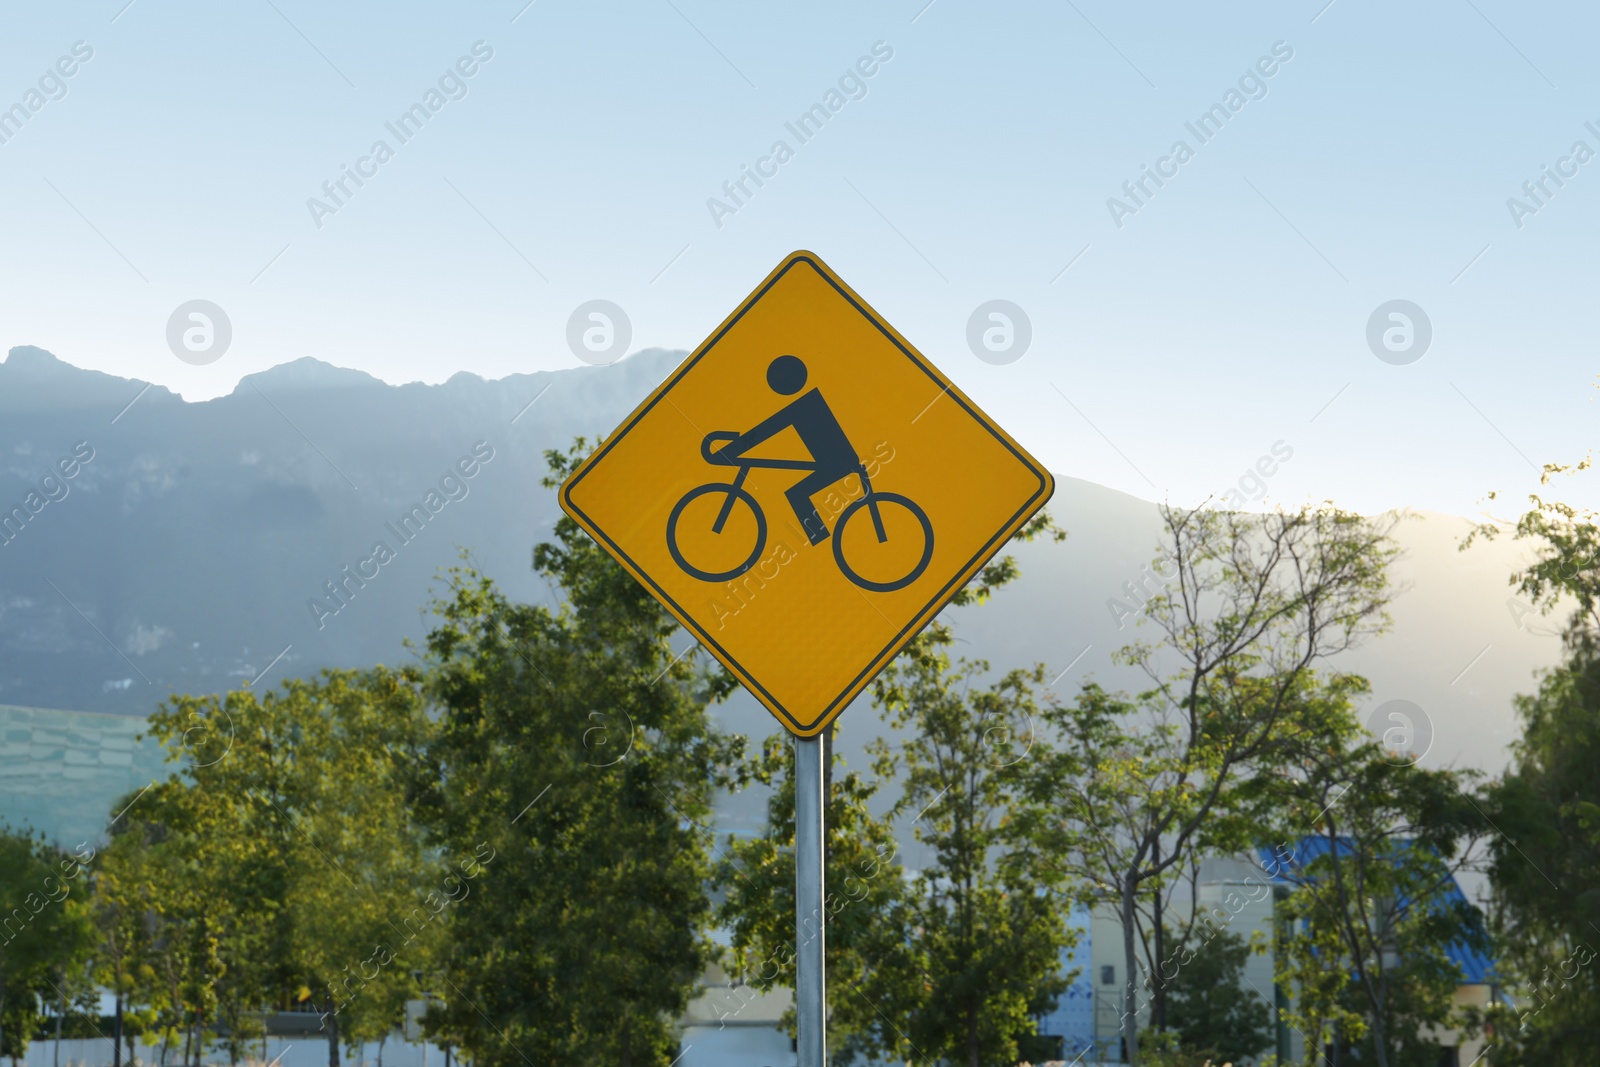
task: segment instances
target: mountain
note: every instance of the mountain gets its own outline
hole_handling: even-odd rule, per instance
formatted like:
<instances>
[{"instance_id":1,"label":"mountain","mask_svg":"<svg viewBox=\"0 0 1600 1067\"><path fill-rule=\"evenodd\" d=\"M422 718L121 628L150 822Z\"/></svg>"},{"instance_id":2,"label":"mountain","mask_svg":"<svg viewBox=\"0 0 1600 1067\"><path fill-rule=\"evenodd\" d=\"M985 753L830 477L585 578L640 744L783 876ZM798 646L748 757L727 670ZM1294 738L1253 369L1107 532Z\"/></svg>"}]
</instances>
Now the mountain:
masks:
<instances>
[{"instance_id":1,"label":"mountain","mask_svg":"<svg viewBox=\"0 0 1600 1067\"><path fill-rule=\"evenodd\" d=\"M243 379L231 395L191 404L163 389L72 367L37 349L17 348L0 369L0 703L143 714L172 691L214 691L256 678L286 647L273 675L404 659L403 639L424 633L420 613L437 570L454 562L460 545L519 598L548 595L529 570L531 544L548 533L557 512L552 495L540 487L544 450L606 431L681 359L681 354L649 350L615 366L512 376L494 383L463 373L440 385L390 386L362 373L304 358ZM381 539L395 555L367 580L345 578ZM345 604L328 596L325 582L345 581Z\"/></svg>"},{"instance_id":2,"label":"mountain","mask_svg":"<svg viewBox=\"0 0 1600 1067\"><path fill-rule=\"evenodd\" d=\"M463 549L514 598L549 600L552 592L530 571L530 546L548 536L558 511L552 492L541 487L545 450L608 431L685 357L683 352L647 350L609 367L577 367L489 381L461 372L442 384L392 386L359 372L304 358L243 379L231 395L192 404L162 388L70 366L40 349L12 348L0 375L0 704L144 715L172 692L217 692L255 680L263 687L325 667L403 662L427 627L424 611L439 572ZM1536 617L1519 622L1505 579L1524 549L1502 541L1459 554L1456 545L1471 523L1459 517L1423 514L1403 523L1394 632L1341 664L1373 679L1371 709L1396 698L1420 706L1434 733L1429 761L1497 767L1515 730L1509 698L1533 686L1532 671L1557 659L1558 643ZM953 613L963 652L1003 666L1040 660L1059 673L1056 691L1068 694L1087 675L1114 687L1140 684L1108 654L1142 632L1108 608L1151 557L1159 523L1153 504L1059 473L1053 513L1071 535L1064 544L1029 544L1018 551L1025 578L986 606ZM859 766L860 746L882 730L870 707L858 706L841 719L841 749ZM776 725L746 697L719 713L735 728L764 735ZM376 543L393 553L373 573ZM342 600L327 590L343 581Z\"/></svg>"}]
</instances>

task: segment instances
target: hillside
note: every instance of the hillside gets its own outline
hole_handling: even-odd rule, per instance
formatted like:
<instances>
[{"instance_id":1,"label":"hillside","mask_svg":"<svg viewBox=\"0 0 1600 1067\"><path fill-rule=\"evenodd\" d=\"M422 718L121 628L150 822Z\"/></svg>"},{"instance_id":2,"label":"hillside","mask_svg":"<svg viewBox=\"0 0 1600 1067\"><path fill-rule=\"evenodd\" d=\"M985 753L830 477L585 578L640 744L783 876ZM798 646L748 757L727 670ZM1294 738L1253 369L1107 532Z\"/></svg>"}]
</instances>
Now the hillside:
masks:
<instances>
[{"instance_id":1,"label":"hillside","mask_svg":"<svg viewBox=\"0 0 1600 1067\"><path fill-rule=\"evenodd\" d=\"M393 385L305 358L244 379L231 395L192 404L160 388L73 367L36 348L14 348L0 370L0 510L24 509L0 545L0 704L143 715L173 691L206 692L339 666L402 661L427 627L423 610L438 572L464 549L515 598L549 598L552 592L530 572L530 547L548 534L557 512L553 493L540 487L544 450L608 430L682 359L684 353L650 349L614 365L486 380L460 373L441 385ZM1553 635L1516 622L1504 580L1521 549L1504 542L1456 552L1468 521L1425 514L1403 524L1394 633L1347 660L1374 682L1373 704L1405 698L1425 709L1436 734L1429 760L1497 767L1514 729L1510 701L1558 651ZM1112 666L1108 655L1138 631L1119 627L1107 605L1150 557L1158 524L1154 505L1059 472L1053 513L1071 535L1067 543L1023 547L1024 580L985 607L956 613L961 651L996 663L1046 662L1064 693L1090 674L1113 686L1138 683ZM869 708L854 708L842 720L841 746L848 755L880 731ZM764 735L776 724L744 698L720 713L737 729ZM380 542L394 551L374 576L355 584L346 577ZM344 600L330 598L326 583L343 581ZM420 506L428 521L401 521Z\"/></svg>"}]
</instances>

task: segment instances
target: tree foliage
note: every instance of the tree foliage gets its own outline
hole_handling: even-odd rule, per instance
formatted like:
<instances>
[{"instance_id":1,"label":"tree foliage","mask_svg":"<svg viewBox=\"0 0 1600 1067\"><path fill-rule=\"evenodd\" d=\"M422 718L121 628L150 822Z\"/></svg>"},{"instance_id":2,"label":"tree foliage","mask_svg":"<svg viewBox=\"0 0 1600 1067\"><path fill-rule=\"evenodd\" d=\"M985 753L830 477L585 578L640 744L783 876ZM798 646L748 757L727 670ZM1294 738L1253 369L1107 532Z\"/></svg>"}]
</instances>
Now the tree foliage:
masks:
<instances>
[{"instance_id":1,"label":"tree foliage","mask_svg":"<svg viewBox=\"0 0 1600 1067\"><path fill-rule=\"evenodd\" d=\"M871 811L882 782L853 769L841 774L843 760L834 756L828 747L834 767L825 805L825 966L831 993L827 1020L829 1059L843 1061L880 1051L876 1038L879 1020L874 1003L857 987L880 946L892 939L889 916L906 891L892 824ZM732 931L732 947L727 966L740 984L733 987L725 1005L715 1007L720 1019L736 1019L750 997L746 990L794 989L796 940L794 781L795 746L788 736L774 735L765 742L761 756L747 768L750 780L769 787L766 830L759 838L729 837L714 871L714 887L724 895L717 919ZM792 1036L795 1020L792 1005L784 1017ZM802 918L801 929L816 929L814 916L808 926Z\"/></svg>"},{"instance_id":2,"label":"tree foliage","mask_svg":"<svg viewBox=\"0 0 1600 1067\"><path fill-rule=\"evenodd\" d=\"M1265 1005L1239 987L1248 946L1226 930L1197 942L1198 861L1276 841L1303 843L1282 871L1280 978L1297 989L1288 1022L1382 1067L1431 1067L1433 1028L1453 1021L1454 947L1481 943L1476 914L1446 891L1475 834L1496 821L1495 874L1508 976L1546 999L1498 1055L1565 1066L1553 1051L1600 1019L1586 927L1600 891L1600 799L1591 770L1600 747L1593 528L1582 513L1540 501L1517 530L1550 548L1517 582L1545 611L1570 598L1569 663L1520 704L1526 730L1513 771L1483 799L1466 795L1467 775L1402 766L1364 735L1351 710L1367 686L1329 661L1385 628L1392 523L1319 506L1262 515L1164 508L1159 587L1143 589L1141 615L1154 634L1118 653L1149 680L1132 696L1088 683L1067 703L1048 695L1044 670L955 658L951 628L936 620L873 683L873 699L901 741L872 744L870 774L828 757L826 909L832 1058L1011 1067L1069 977L1059 972L1070 907L1110 903L1124 925L1123 1026L1132 1063L1250 1056L1270 1042ZM604 1062L666 1067L680 1055L675 1028L708 965L720 962L734 980L723 1018L736 1017L749 993L794 985L794 745L770 738L757 758L715 727L708 712L736 683L691 645L669 613L569 519L532 556L556 603L516 604L467 563L448 572L417 667L328 672L269 691L173 697L149 725L178 767L170 778L123 800L93 870L94 909L77 894L35 913L0 945L0 1051L13 1051L37 1023L41 996L69 1000L92 945L95 978L117 997L119 1027L186 1065L219 1044L238 1063L261 1034L262 1009L310 1010L320 1018L335 1067L342 1047L385 1038L424 990L434 1002L424 1028L481 1067ZM765 834L716 844L708 827L717 790L754 782L770 789ZM69 858L28 839L0 838L0 904L29 911L28 880ZM1020 574L1007 555L982 568L953 604L982 604ZM583 443L547 456L554 488L588 449ZM1041 513L1016 538L1064 535ZM708 934L714 920L732 929L732 949L720 954ZM1143 1010L1161 1034L1140 1051ZM914 837L918 870L895 846Z\"/></svg>"},{"instance_id":3,"label":"tree foliage","mask_svg":"<svg viewBox=\"0 0 1600 1067\"><path fill-rule=\"evenodd\" d=\"M1256 843L1261 811L1272 804L1258 777L1278 764L1284 739L1318 731L1319 666L1386 627L1387 565L1398 551L1390 537L1393 521L1369 519L1326 505L1262 514L1161 508L1165 536L1156 570L1166 584L1148 592L1140 624L1154 627L1158 640L1132 642L1118 656L1147 675L1152 687L1132 698L1087 684L1075 703L1045 707L1043 717L1060 742L1035 759L1034 796L1055 798L1056 854L1067 872L1098 899L1115 901L1123 931L1122 1027L1130 1062L1139 1063L1138 1033L1148 984L1158 1027L1164 1013L1163 962L1184 946L1163 944L1171 888L1202 851L1235 853ZM1336 677L1326 684L1339 688L1354 684Z\"/></svg>"},{"instance_id":4,"label":"tree foliage","mask_svg":"<svg viewBox=\"0 0 1600 1067\"><path fill-rule=\"evenodd\" d=\"M1491 1009L1487 1020L1498 1044L1497 1063L1573 1067L1593 1061L1593 1035L1600 1031L1600 965L1594 963L1600 940L1600 764L1600 514L1531 493L1529 508L1513 526L1514 536L1534 543L1536 557L1508 580L1542 614L1567 611L1563 633L1564 661L1542 675L1536 692L1515 700L1523 734L1513 746L1511 768L1489 789L1487 804L1497 833L1490 839L1495 931L1505 1002ZM1544 486L1557 475L1574 476L1591 467L1587 459L1575 465L1546 464L1540 482ZM1463 550L1477 537L1494 538L1502 530L1488 522L1463 543Z\"/></svg>"},{"instance_id":5,"label":"tree foliage","mask_svg":"<svg viewBox=\"0 0 1600 1067\"><path fill-rule=\"evenodd\" d=\"M23 833L0 831L0 1055L22 1057L39 1022L43 1003L51 1000L66 972L80 966L92 943L83 878L84 851L69 853Z\"/></svg>"},{"instance_id":6,"label":"tree foliage","mask_svg":"<svg viewBox=\"0 0 1600 1067\"><path fill-rule=\"evenodd\" d=\"M559 608L511 603L487 579L465 567L450 572L451 595L437 603L438 623L427 639L429 693L439 710L438 730L416 770L421 808L436 847L449 853L481 849L486 870L473 884L472 901L452 913L439 977L446 1006L433 1014L434 1031L481 1064L668 1064L676 1055L671 1021L683 1011L710 955L709 820L712 791L736 763L743 741L718 734L707 717L706 702L728 691L732 681L670 647L677 623L570 519L561 519L553 541L536 547L534 565L565 598ZM570 454L549 453L552 486L568 473L586 447L581 440Z\"/></svg>"},{"instance_id":7,"label":"tree foliage","mask_svg":"<svg viewBox=\"0 0 1600 1067\"><path fill-rule=\"evenodd\" d=\"M1243 936L1221 929L1197 946L1169 983L1168 1025L1186 1050L1203 1055L1214 1062L1233 1061L1258 1054L1272 1045L1272 1013L1258 992L1244 987L1245 966L1252 949Z\"/></svg>"},{"instance_id":8,"label":"tree foliage","mask_svg":"<svg viewBox=\"0 0 1600 1067\"><path fill-rule=\"evenodd\" d=\"M1600 658L1583 651L1543 677L1537 693L1516 700L1524 734L1514 747L1513 766L1490 791L1490 809L1498 833L1491 841L1491 875L1496 897L1496 938L1508 1002L1490 1019L1504 1046L1501 1063L1547 1067L1575 1067L1592 1061L1593 1034L1600 1033L1600 963L1593 962L1600 947L1600 762Z\"/></svg>"},{"instance_id":9,"label":"tree foliage","mask_svg":"<svg viewBox=\"0 0 1600 1067\"><path fill-rule=\"evenodd\" d=\"M1463 771L1422 768L1371 740L1358 740L1358 725L1343 705L1347 726L1332 737L1308 737L1298 747L1301 776L1286 776L1276 783L1284 804L1275 823L1283 842L1272 863L1291 891L1277 914L1286 932L1277 945L1278 979L1298 991L1286 1018L1313 1051L1332 1043L1379 1067L1431 1067L1439 1061L1441 1027L1466 1028L1472 1021L1454 1007L1454 993L1465 977L1453 956L1463 952L1486 953L1488 944L1481 915L1456 889L1455 877L1473 857L1473 846L1488 829L1470 790L1474 775Z\"/></svg>"},{"instance_id":10,"label":"tree foliage","mask_svg":"<svg viewBox=\"0 0 1600 1067\"><path fill-rule=\"evenodd\" d=\"M951 660L951 631L938 623L926 631L874 682L874 694L890 724L907 732L898 749L882 741L873 746L879 776L900 778L902 790L890 813L895 819L911 816L912 833L932 854L888 912L892 940L877 949L877 961L860 982L864 995L878 1007L877 1044L887 1054L910 1064L942 1060L974 1067L995 1067L1016 1062L1019 1040L1034 1033L1033 1017L1051 1008L1066 985L1059 958L1072 939L1056 896L1055 866L1041 848L1020 771L1038 714L1034 688L1043 685L1043 668L1015 669L982 688L972 683L990 670L986 661Z\"/></svg>"},{"instance_id":11,"label":"tree foliage","mask_svg":"<svg viewBox=\"0 0 1600 1067\"><path fill-rule=\"evenodd\" d=\"M1025 820L1010 821L1015 774L1010 753L1024 753L1032 735L1032 689L1040 671L1017 671L984 692L969 692L970 677L988 671L988 664L952 664L950 628L937 621L915 639L873 689L885 717L912 738L900 752L878 744L871 778L856 770L831 775L825 809L826 965L829 985L828 1041L830 1057L846 1062L860 1057L921 1062L944 1051L970 1061L972 1037L983 1063L1014 1062L1018 1039L1032 1033L1028 1013L1042 1006L1059 983L1055 965L1065 935L1049 901L1034 900L1028 860L1010 850L1024 840ZM749 770L750 779L772 787L764 835L751 839L730 838L717 871L717 887L726 894L719 916L733 931L731 965L740 981L757 990L792 987L795 979L794 748L788 738L772 738ZM935 850L935 863L909 880L896 851L896 820L927 806L944 787L929 785L943 772L959 780L916 825L915 833ZM982 604L1021 573L1013 556L992 559L951 602L958 607ZM1066 538L1043 511L1014 536L1014 541ZM903 789L898 799L875 815L882 791L895 783ZM960 1007L976 1024L937 1018L964 996ZM1006 886L1016 889L1015 899L1002 901ZM946 964L963 973L943 975ZM843 763L830 754L830 769Z\"/></svg>"},{"instance_id":12,"label":"tree foliage","mask_svg":"<svg viewBox=\"0 0 1600 1067\"><path fill-rule=\"evenodd\" d=\"M319 678L287 681L278 692L235 691L223 697L176 696L151 721L151 730L182 768L128 814L148 828L129 842L127 897L107 918L107 929L127 929L130 992L193 1026L200 1042L206 1021L245 1020L265 1002L281 1009L298 1003L316 1008L329 1045L329 1065L338 1065L340 1044L380 1038L398 1024L404 1000L416 990L411 970L425 965L435 940L430 919L450 903L436 857L427 854L406 788L431 728L417 671L377 668L367 671L325 671ZM144 847L160 878L149 900L140 899L137 852ZM136 931L141 911L164 919L154 933ZM237 1058L249 1024L230 1037L230 1052Z\"/></svg>"}]
</instances>

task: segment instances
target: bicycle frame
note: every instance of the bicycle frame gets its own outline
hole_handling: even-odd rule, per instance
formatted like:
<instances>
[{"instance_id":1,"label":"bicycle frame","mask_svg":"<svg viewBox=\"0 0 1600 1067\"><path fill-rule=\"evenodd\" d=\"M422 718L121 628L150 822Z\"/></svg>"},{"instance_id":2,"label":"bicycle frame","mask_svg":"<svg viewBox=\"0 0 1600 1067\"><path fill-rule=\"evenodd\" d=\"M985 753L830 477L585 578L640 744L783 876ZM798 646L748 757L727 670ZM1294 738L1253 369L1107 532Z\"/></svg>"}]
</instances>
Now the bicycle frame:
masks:
<instances>
[{"instance_id":1,"label":"bicycle frame","mask_svg":"<svg viewBox=\"0 0 1600 1067\"><path fill-rule=\"evenodd\" d=\"M814 471L817 466L816 462L795 460L722 457L720 449L713 451L712 445L719 441L726 443L738 438L739 433L715 431L705 436L702 442L702 455L711 464L726 466L735 466L739 468L732 484L733 492L728 493L712 527L712 533L720 534L731 512L736 496L752 468ZM858 460L857 473L860 477L879 544L887 542L887 535L875 495L871 486L865 463Z\"/></svg>"}]
</instances>

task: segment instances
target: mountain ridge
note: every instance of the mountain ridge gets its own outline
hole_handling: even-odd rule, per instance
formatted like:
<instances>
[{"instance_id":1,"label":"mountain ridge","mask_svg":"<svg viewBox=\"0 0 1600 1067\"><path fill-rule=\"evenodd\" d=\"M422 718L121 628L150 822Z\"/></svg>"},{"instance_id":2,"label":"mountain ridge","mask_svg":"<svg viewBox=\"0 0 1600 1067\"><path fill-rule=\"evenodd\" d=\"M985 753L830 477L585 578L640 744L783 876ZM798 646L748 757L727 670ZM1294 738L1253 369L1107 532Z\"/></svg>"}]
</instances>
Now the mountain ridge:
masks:
<instances>
[{"instance_id":1,"label":"mountain ridge","mask_svg":"<svg viewBox=\"0 0 1600 1067\"><path fill-rule=\"evenodd\" d=\"M248 683L263 687L316 669L398 661L427 628L424 607L461 548L513 598L549 602L552 590L529 567L531 545L548 537L559 512L552 492L541 487L545 451L611 431L687 354L649 348L607 367L580 366L487 379L462 371L443 382L395 384L306 357L247 376L228 395L192 402L160 387L73 366L36 347L17 346L0 367L0 514L9 513L78 447L93 454L38 513L0 538L0 704L145 715L171 692L217 692ZM1413 585L1395 600L1395 632L1339 665L1372 678L1374 707L1388 699L1413 699L1436 718L1438 758L1492 766L1514 733L1509 699L1560 652L1554 635L1532 628L1510 608L1506 578L1526 547L1502 540L1464 554L1455 548L1471 519L1421 512L1397 534L1408 552L1394 576ZM1061 694L1090 676L1114 687L1137 688L1140 680L1115 667L1108 655L1138 632L1108 607L1151 559L1159 530L1158 509L1148 501L1058 472L1052 513L1070 535L1066 544L1015 546L1025 577L982 608L953 611L962 653L1003 665L1046 662ZM392 523L474 448L493 452L460 498L441 511L336 613L315 610L342 567L366 556ZM760 735L776 724L743 696L721 711L730 726ZM877 717L857 708L847 713L840 744L848 754L862 738L850 721Z\"/></svg>"}]
</instances>

